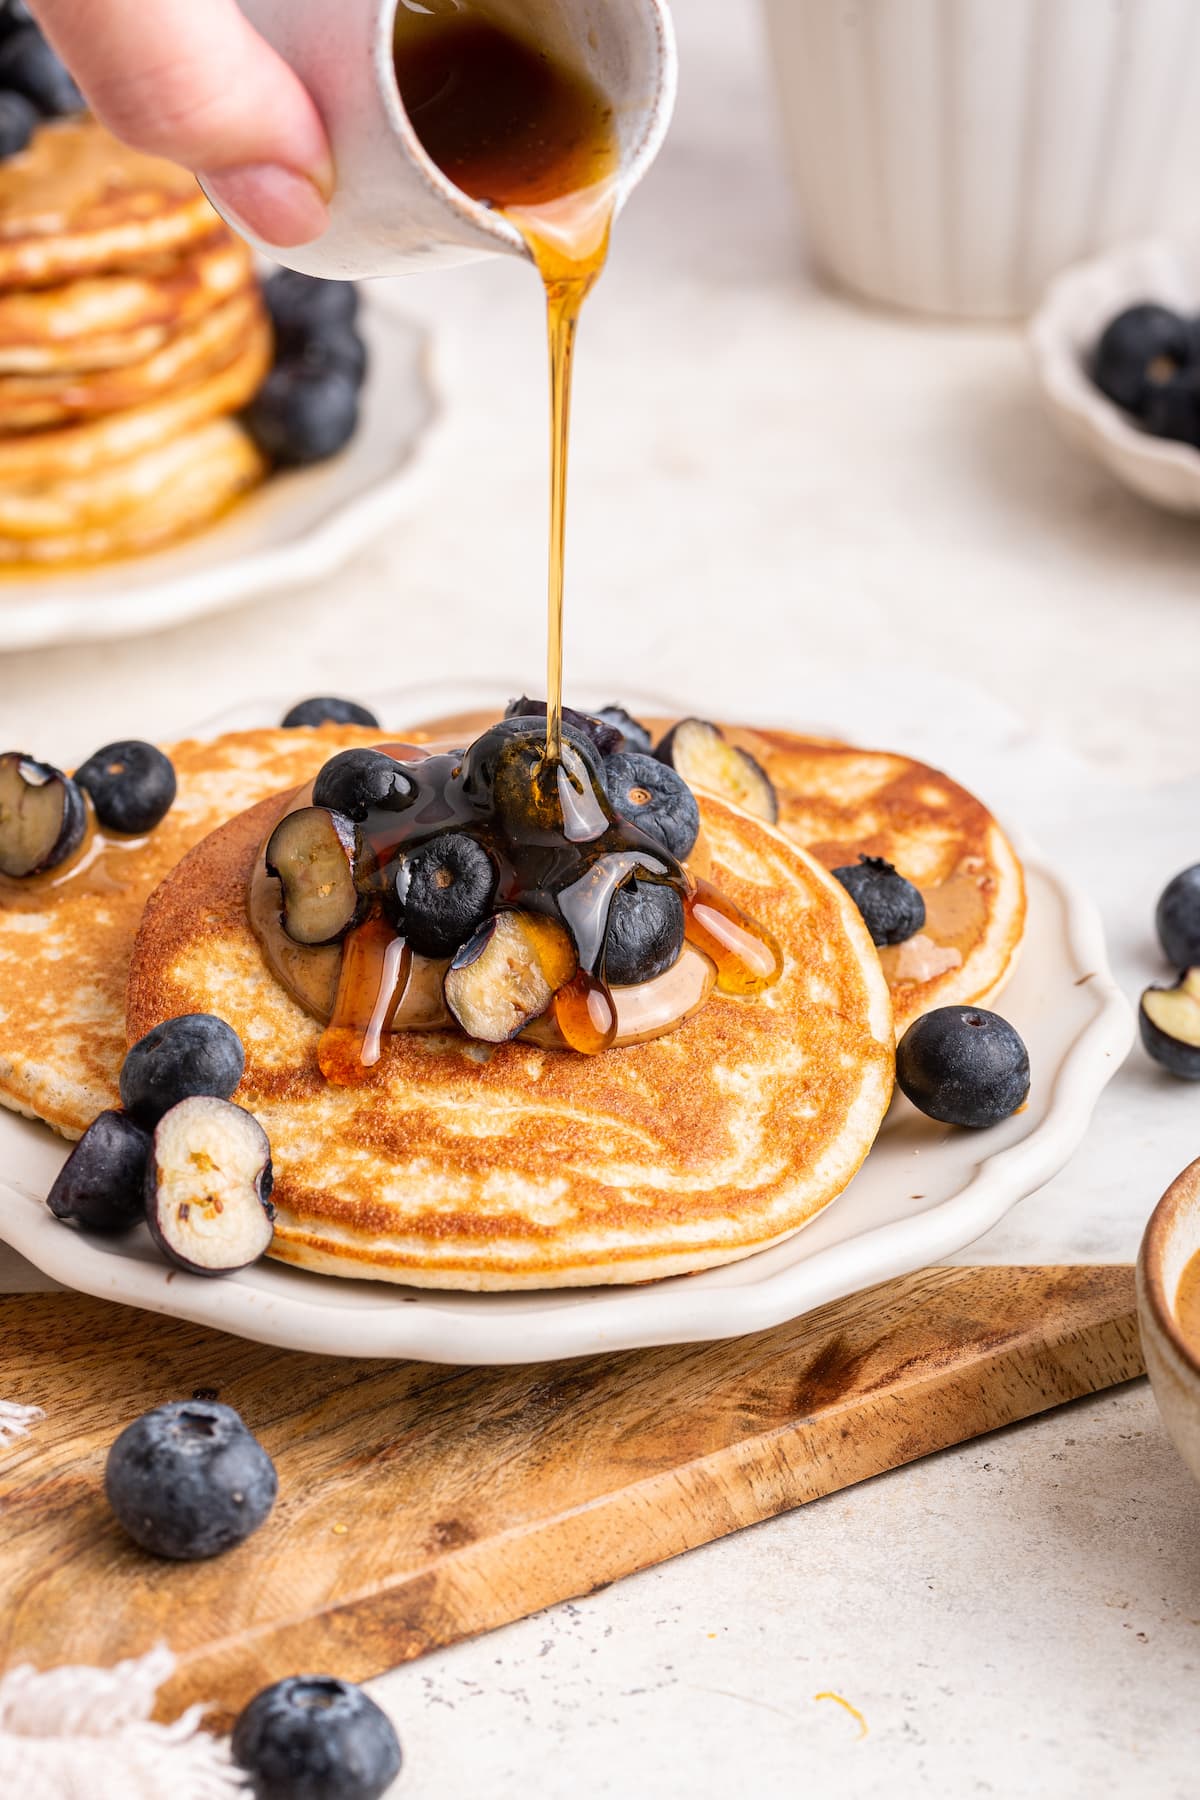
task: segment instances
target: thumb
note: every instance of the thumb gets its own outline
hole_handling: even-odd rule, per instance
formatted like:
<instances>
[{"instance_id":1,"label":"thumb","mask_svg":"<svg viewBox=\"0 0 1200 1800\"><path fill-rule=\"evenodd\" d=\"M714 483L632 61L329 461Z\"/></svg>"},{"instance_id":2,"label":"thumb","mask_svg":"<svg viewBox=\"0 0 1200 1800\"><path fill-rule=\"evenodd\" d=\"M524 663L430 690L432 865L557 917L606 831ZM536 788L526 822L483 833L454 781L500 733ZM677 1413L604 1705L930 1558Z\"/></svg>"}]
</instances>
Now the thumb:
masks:
<instances>
[{"instance_id":1,"label":"thumb","mask_svg":"<svg viewBox=\"0 0 1200 1800\"><path fill-rule=\"evenodd\" d=\"M254 234L280 247L307 242L321 234L328 220L326 201L332 187L332 164L324 127L313 101L296 75L253 29L231 0L33 0L32 10L76 78L95 115L118 136L136 148L174 160L203 175L212 195Z\"/></svg>"}]
</instances>

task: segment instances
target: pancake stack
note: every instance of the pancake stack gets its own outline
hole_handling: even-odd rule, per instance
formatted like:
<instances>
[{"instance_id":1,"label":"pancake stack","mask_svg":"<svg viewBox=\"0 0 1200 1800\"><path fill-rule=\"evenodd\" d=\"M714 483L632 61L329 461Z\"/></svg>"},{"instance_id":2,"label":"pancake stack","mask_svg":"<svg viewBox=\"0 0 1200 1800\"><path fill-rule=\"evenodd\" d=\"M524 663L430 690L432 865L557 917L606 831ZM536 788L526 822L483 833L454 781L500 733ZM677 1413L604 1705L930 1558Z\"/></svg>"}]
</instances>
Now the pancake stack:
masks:
<instances>
[{"instance_id":1,"label":"pancake stack","mask_svg":"<svg viewBox=\"0 0 1200 1800\"><path fill-rule=\"evenodd\" d=\"M261 386L272 362L272 334L248 249L224 226L187 172L124 147L85 117L43 124L25 151L0 165L0 566L31 567L84 563L147 549L206 524L267 474L267 463L235 416Z\"/></svg>"}]
</instances>

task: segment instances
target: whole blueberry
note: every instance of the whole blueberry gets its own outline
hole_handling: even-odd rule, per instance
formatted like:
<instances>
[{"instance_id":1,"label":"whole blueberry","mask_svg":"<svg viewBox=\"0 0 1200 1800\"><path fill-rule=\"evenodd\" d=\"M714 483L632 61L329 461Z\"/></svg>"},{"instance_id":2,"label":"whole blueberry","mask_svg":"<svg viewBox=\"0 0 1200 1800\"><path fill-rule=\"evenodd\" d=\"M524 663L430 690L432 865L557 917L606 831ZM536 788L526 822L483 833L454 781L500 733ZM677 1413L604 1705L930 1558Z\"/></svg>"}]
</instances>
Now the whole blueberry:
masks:
<instances>
[{"instance_id":1,"label":"whole blueberry","mask_svg":"<svg viewBox=\"0 0 1200 1800\"><path fill-rule=\"evenodd\" d=\"M1157 903L1156 924L1159 939L1167 961L1177 969L1187 969L1200 965L1200 864L1195 864L1177 874L1164 889Z\"/></svg>"},{"instance_id":2,"label":"whole blueberry","mask_svg":"<svg viewBox=\"0 0 1200 1800\"><path fill-rule=\"evenodd\" d=\"M150 1135L123 1113L107 1109L97 1117L77 1142L47 1196L48 1209L59 1219L94 1232L117 1233L130 1229L144 1218L143 1194L150 1146Z\"/></svg>"},{"instance_id":3,"label":"whole blueberry","mask_svg":"<svg viewBox=\"0 0 1200 1800\"><path fill-rule=\"evenodd\" d=\"M354 326L359 312L359 296L356 284L348 281L328 280L285 269L272 275L265 285L264 296L277 334L301 329L310 334Z\"/></svg>"},{"instance_id":4,"label":"whole blueberry","mask_svg":"<svg viewBox=\"0 0 1200 1800\"><path fill-rule=\"evenodd\" d=\"M908 1029L898 1045L896 1071L899 1088L919 1110L942 1123L984 1129L1008 1117L1026 1102L1030 1086L1030 1068L1027 1050L1018 1032L1000 1016L978 1008L948 1005L921 1016Z\"/></svg>"},{"instance_id":5,"label":"whole blueberry","mask_svg":"<svg viewBox=\"0 0 1200 1800\"><path fill-rule=\"evenodd\" d=\"M648 754L637 752L620 752L606 759L604 771L606 791L613 809L621 819L636 826L662 844L678 860L684 860L694 848L700 829L699 807L691 789L675 770Z\"/></svg>"},{"instance_id":6,"label":"whole blueberry","mask_svg":"<svg viewBox=\"0 0 1200 1800\"><path fill-rule=\"evenodd\" d=\"M245 1052L239 1037L226 1022L211 1014L190 1014L168 1020L154 1028L128 1051L120 1076L120 1095L124 1108L140 1125L152 1130L165 1113L183 1100L195 1096L210 1096L227 1101L239 1085L245 1067Z\"/></svg>"},{"instance_id":7,"label":"whole blueberry","mask_svg":"<svg viewBox=\"0 0 1200 1800\"><path fill-rule=\"evenodd\" d=\"M1167 384L1191 364L1195 356L1195 332L1190 322L1169 308L1145 301L1126 309L1111 321L1102 334L1094 353L1092 374L1097 385L1108 397L1130 412L1140 413L1151 389Z\"/></svg>"},{"instance_id":8,"label":"whole blueberry","mask_svg":"<svg viewBox=\"0 0 1200 1800\"><path fill-rule=\"evenodd\" d=\"M608 923L604 970L606 981L615 986L628 986L651 980L673 967L683 949L685 930L683 901L676 889L664 883L636 880L620 888L614 896Z\"/></svg>"},{"instance_id":9,"label":"whole blueberry","mask_svg":"<svg viewBox=\"0 0 1200 1800\"><path fill-rule=\"evenodd\" d=\"M10 90L0 92L0 160L11 158L26 149L40 120L40 114L32 102L22 94Z\"/></svg>"},{"instance_id":10,"label":"whole blueberry","mask_svg":"<svg viewBox=\"0 0 1200 1800\"><path fill-rule=\"evenodd\" d=\"M489 853L477 840L465 833L449 831L398 857L394 881L385 901L396 928L418 954L433 958L451 957L491 914L498 876Z\"/></svg>"},{"instance_id":11,"label":"whole blueberry","mask_svg":"<svg viewBox=\"0 0 1200 1800\"><path fill-rule=\"evenodd\" d=\"M378 729L381 723L374 713L359 703L333 696L318 696L309 698L295 705L286 713L281 722L283 728L317 727L326 723L353 725Z\"/></svg>"},{"instance_id":12,"label":"whole blueberry","mask_svg":"<svg viewBox=\"0 0 1200 1800\"><path fill-rule=\"evenodd\" d=\"M123 1430L110 1448L105 1469L105 1493L116 1517L140 1548L172 1560L200 1560L220 1554L245 1540L268 1517L277 1496L278 1482L273 1462L234 1409L210 1400L174 1401L149 1411Z\"/></svg>"},{"instance_id":13,"label":"whole blueberry","mask_svg":"<svg viewBox=\"0 0 1200 1800\"><path fill-rule=\"evenodd\" d=\"M25 0L4 0L0 7L0 35L4 35L19 26L36 24Z\"/></svg>"},{"instance_id":14,"label":"whole blueberry","mask_svg":"<svg viewBox=\"0 0 1200 1800\"><path fill-rule=\"evenodd\" d=\"M357 1686L330 1676L291 1676L261 1691L247 1704L234 1725L230 1747L235 1761L251 1775L254 1800L380 1800L397 1777L402 1763L400 1743L386 1714Z\"/></svg>"},{"instance_id":15,"label":"whole blueberry","mask_svg":"<svg viewBox=\"0 0 1200 1800\"><path fill-rule=\"evenodd\" d=\"M107 829L128 835L140 835L154 830L173 805L177 790L175 771L168 757L154 745L140 740L124 740L102 747L76 771L74 780L90 794L98 821Z\"/></svg>"},{"instance_id":16,"label":"whole blueberry","mask_svg":"<svg viewBox=\"0 0 1200 1800\"><path fill-rule=\"evenodd\" d=\"M833 874L855 901L874 943L879 947L901 944L924 928L926 914L924 901L918 889L899 874L891 863L882 858L861 856L858 864L833 869Z\"/></svg>"},{"instance_id":17,"label":"whole blueberry","mask_svg":"<svg viewBox=\"0 0 1200 1800\"><path fill-rule=\"evenodd\" d=\"M35 24L18 26L0 39L0 89L13 90L22 94L34 104L42 115L51 118L76 114L86 108L84 98L66 67Z\"/></svg>"},{"instance_id":18,"label":"whole blueberry","mask_svg":"<svg viewBox=\"0 0 1200 1800\"><path fill-rule=\"evenodd\" d=\"M406 809L417 797L419 789L411 771L381 751L368 748L352 748L335 755L320 771L313 789L313 805L331 809L361 824L372 811L398 812Z\"/></svg>"},{"instance_id":19,"label":"whole blueberry","mask_svg":"<svg viewBox=\"0 0 1200 1800\"><path fill-rule=\"evenodd\" d=\"M369 355L365 341L352 325L335 325L312 331L302 327L277 333L276 360L278 365L309 375L342 372L360 389L366 379L369 363Z\"/></svg>"},{"instance_id":20,"label":"whole blueberry","mask_svg":"<svg viewBox=\"0 0 1200 1800\"><path fill-rule=\"evenodd\" d=\"M605 724L620 732L623 740L619 748L626 751L649 754L653 751L653 738L649 730L632 716L624 707L614 703L600 708L594 716Z\"/></svg>"},{"instance_id":21,"label":"whole blueberry","mask_svg":"<svg viewBox=\"0 0 1200 1800\"><path fill-rule=\"evenodd\" d=\"M1162 380L1148 382L1137 415L1142 425L1154 436L1195 445L1200 443L1200 365L1193 364Z\"/></svg>"},{"instance_id":22,"label":"whole blueberry","mask_svg":"<svg viewBox=\"0 0 1200 1800\"><path fill-rule=\"evenodd\" d=\"M359 384L343 367L310 370L297 363L284 362L273 369L243 415L248 430L263 453L282 466L299 467L327 460L344 448L356 431L359 418Z\"/></svg>"}]
</instances>

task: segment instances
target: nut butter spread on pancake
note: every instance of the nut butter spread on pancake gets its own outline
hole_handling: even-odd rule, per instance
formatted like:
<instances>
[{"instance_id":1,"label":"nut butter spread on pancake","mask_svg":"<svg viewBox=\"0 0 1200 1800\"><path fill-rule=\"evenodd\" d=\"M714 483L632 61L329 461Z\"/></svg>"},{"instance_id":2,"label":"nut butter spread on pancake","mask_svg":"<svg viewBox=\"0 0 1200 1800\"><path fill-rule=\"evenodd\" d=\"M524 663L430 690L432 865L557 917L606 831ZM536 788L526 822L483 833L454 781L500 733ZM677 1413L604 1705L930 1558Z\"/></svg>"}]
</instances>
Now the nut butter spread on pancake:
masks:
<instances>
[{"instance_id":1,"label":"nut butter spread on pancake","mask_svg":"<svg viewBox=\"0 0 1200 1800\"><path fill-rule=\"evenodd\" d=\"M48 879L22 883L0 881L0 1103L42 1120L67 1137L78 1137L99 1111L118 1104L118 1078L125 1051L125 990L131 952L146 901L152 890L195 843L245 806L309 780L340 749L383 741L386 733L326 725L318 729L268 729L226 734L210 742L189 741L167 748L178 775L178 799L160 826L145 838L104 843L93 838L85 845L79 864Z\"/></svg>"},{"instance_id":2,"label":"nut butter spread on pancake","mask_svg":"<svg viewBox=\"0 0 1200 1800\"><path fill-rule=\"evenodd\" d=\"M634 1282L712 1266L748 1255L800 1229L844 1188L874 1142L893 1083L893 1024L886 984L861 918L842 888L781 834L707 797L701 813L716 885L778 940L786 956L780 982L752 1001L717 994L666 1037L589 1057L519 1041L489 1047L457 1034L393 1033L359 1087L331 1087L317 1068L321 1026L272 975L247 915L249 882L278 804L272 801L224 824L183 860L148 903L131 964L127 1028L132 1041L167 1016L215 1010L239 1031L248 1063L237 1099L258 1116L273 1142L278 1216L272 1255L306 1268L349 1276L475 1290Z\"/></svg>"},{"instance_id":3,"label":"nut butter spread on pancake","mask_svg":"<svg viewBox=\"0 0 1200 1800\"><path fill-rule=\"evenodd\" d=\"M85 117L41 126L27 150L0 164L0 289L62 283L97 271L135 268L149 259L186 248L218 229L216 215L191 175L171 164L126 148L93 121Z\"/></svg>"},{"instance_id":4,"label":"nut butter spread on pancake","mask_svg":"<svg viewBox=\"0 0 1200 1800\"><path fill-rule=\"evenodd\" d=\"M855 863L861 854L885 858L922 891L927 913L925 928L907 943L878 952L892 995L898 1037L918 1015L946 1004L983 1004L1000 991L1014 969L1025 925L1025 888L1021 864L1000 827L982 803L942 772L900 754L862 750L839 742L777 730L725 726L725 735L761 762L778 792L780 828L830 870ZM405 728L403 735L418 744L449 735L469 740L490 722L492 713L475 711L440 717ZM657 742L675 721L647 717L643 721Z\"/></svg>"}]
</instances>

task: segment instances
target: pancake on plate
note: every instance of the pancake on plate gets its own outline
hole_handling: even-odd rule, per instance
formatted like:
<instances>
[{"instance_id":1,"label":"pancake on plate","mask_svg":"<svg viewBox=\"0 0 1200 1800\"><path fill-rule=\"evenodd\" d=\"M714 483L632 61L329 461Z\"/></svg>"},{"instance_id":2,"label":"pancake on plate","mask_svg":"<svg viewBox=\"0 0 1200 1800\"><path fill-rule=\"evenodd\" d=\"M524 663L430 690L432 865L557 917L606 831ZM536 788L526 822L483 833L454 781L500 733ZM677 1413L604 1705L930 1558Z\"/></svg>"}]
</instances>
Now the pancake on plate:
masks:
<instances>
[{"instance_id":1,"label":"pancake on plate","mask_svg":"<svg viewBox=\"0 0 1200 1800\"><path fill-rule=\"evenodd\" d=\"M768 774L777 794L779 827L829 869L851 865L862 855L885 858L922 892L927 914L924 930L908 942L879 952L892 995L898 1037L919 1014L947 1004L984 1004L998 994L1013 971L1025 926L1025 889L1021 864L999 825L979 799L938 770L900 754L862 750L842 743L778 730L728 726L724 736L753 755ZM418 743L445 736L471 739L492 720L489 711L471 711L406 725L403 735ZM657 742L675 721L648 717L643 721Z\"/></svg>"},{"instance_id":2,"label":"pancake on plate","mask_svg":"<svg viewBox=\"0 0 1200 1800\"><path fill-rule=\"evenodd\" d=\"M208 742L188 741L166 747L179 779L177 801L158 828L143 839L115 840L83 870L58 871L58 877L23 883L0 881L0 1103L43 1120L67 1138L79 1137L99 1111L118 1103L118 1078L125 1051L125 993L131 953L147 898L155 887L200 839L248 805L309 780L338 749L381 741L377 732L328 725L318 729L265 729L225 734Z\"/></svg>"},{"instance_id":3,"label":"pancake on plate","mask_svg":"<svg viewBox=\"0 0 1200 1800\"><path fill-rule=\"evenodd\" d=\"M177 253L207 238L216 228L216 215L192 176L175 165L122 146L96 122L84 116L41 126L26 150L0 164L0 289L64 283L95 272L135 269L168 253Z\"/></svg>"},{"instance_id":4,"label":"pancake on plate","mask_svg":"<svg viewBox=\"0 0 1200 1800\"><path fill-rule=\"evenodd\" d=\"M273 1144L277 1220L271 1255L309 1270L435 1287L493 1290L639 1282L709 1267L745 1257L797 1231L842 1191L869 1151L890 1100L894 1076L893 1023L886 982L858 911L838 883L779 832L706 796L700 807L714 884L776 938L785 954L779 983L751 1001L717 993L664 1038L590 1057L518 1041L490 1046L447 1032L390 1034L379 1062L354 1086L331 1086L317 1067L321 1028L271 973L247 914L249 884L280 806L271 800L225 823L184 858L148 902L130 967L127 1028L132 1042L166 1017L215 1011L243 1038L248 1064L236 1099L258 1117Z\"/></svg>"}]
</instances>

